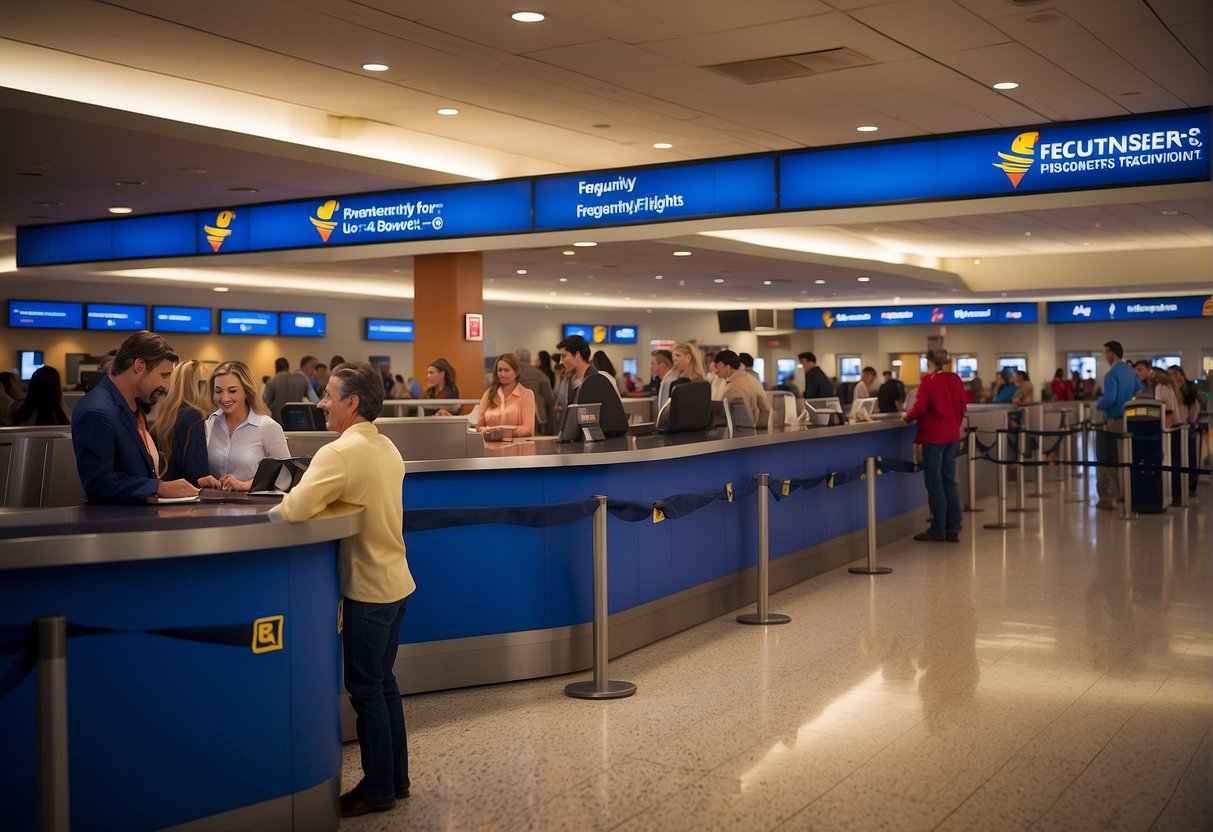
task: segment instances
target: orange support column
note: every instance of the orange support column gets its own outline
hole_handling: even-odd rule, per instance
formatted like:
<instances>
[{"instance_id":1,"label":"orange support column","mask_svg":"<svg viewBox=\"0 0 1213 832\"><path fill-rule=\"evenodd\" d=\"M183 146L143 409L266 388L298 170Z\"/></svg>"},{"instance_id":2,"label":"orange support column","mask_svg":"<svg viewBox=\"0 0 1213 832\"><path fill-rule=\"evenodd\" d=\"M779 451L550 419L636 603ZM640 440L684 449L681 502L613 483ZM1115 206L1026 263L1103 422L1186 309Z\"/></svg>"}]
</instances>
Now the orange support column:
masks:
<instances>
[{"instance_id":1,"label":"orange support column","mask_svg":"<svg viewBox=\"0 0 1213 832\"><path fill-rule=\"evenodd\" d=\"M456 369L456 384L463 398L479 398L484 390L484 370L483 341L464 341L464 314L469 313L483 313L483 254L478 252L417 255L413 258L415 338L413 347L414 365L413 376L425 387L426 369L435 359L442 357L448 360Z\"/></svg>"}]
</instances>

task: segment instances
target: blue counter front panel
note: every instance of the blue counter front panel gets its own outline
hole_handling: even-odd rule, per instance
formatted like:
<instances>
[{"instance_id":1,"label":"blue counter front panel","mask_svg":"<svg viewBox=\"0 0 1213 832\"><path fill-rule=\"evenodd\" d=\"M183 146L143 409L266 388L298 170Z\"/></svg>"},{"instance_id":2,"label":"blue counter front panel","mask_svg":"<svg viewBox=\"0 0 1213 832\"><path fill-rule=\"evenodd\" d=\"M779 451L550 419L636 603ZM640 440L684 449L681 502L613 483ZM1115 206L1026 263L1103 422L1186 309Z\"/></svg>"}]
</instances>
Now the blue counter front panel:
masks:
<instances>
[{"instance_id":1,"label":"blue counter front panel","mask_svg":"<svg viewBox=\"0 0 1213 832\"><path fill-rule=\"evenodd\" d=\"M293 548L214 556L125 562L6 572L0 584L0 628L26 627L36 616L63 614L70 624L114 628L124 632L69 637L67 670L72 829L77 830L154 830L289 795L329 781L340 769L340 638L336 633L337 605L336 542ZM0 701L0 827L6 830L36 830L36 675L35 671ZM250 645L232 646L150 634L149 630L242 624L283 614L283 649L254 654ZM19 658L10 653L0 657L0 676Z\"/></svg>"},{"instance_id":2,"label":"blue counter front panel","mask_svg":"<svg viewBox=\"0 0 1213 832\"><path fill-rule=\"evenodd\" d=\"M402 630L403 644L569 626L592 618L592 520L585 519L547 529L494 525L435 530L405 535L410 568L418 585ZM608 465L406 474L403 497L407 508L554 504L601 494L624 500L651 501L682 493L715 493L731 480L736 488L763 471L777 479L810 477L861 466L866 455L910 459L913 427L745 449L672 460ZM733 574L757 563L756 497L729 503L720 500L682 519L633 523L608 519L609 599L612 614ZM866 528L866 485L860 480L831 489L823 485L770 504L770 554L773 559ZM878 487L878 517L885 520L925 504L920 476L887 473Z\"/></svg>"}]
</instances>

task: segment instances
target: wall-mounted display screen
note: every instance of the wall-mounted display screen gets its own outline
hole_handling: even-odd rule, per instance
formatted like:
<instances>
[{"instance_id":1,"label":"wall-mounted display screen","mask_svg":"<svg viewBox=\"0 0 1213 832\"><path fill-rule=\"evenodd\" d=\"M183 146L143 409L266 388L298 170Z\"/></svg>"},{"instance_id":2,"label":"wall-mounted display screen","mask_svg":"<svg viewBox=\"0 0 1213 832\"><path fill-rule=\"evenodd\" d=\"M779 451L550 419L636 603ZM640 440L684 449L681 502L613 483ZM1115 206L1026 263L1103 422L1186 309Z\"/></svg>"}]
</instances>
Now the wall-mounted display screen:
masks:
<instances>
[{"instance_id":1,"label":"wall-mounted display screen","mask_svg":"<svg viewBox=\"0 0 1213 832\"><path fill-rule=\"evenodd\" d=\"M279 316L279 335L284 336L317 337L324 337L326 328L326 313L309 313L281 312Z\"/></svg>"},{"instance_id":2,"label":"wall-mounted display screen","mask_svg":"<svg viewBox=\"0 0 1213 832\"><path fill-rule=\"evenodd\" d=\"M1130 320L1146 320L1213 316L1213 300L1207 295L1173 297L1140 297L1106 298L1094 300L1055 301L1047 303L1047 319L1050 324L1081 322Z\"/></svg>"},{"instance_id":3,"label":"wall-mounted display screen","mask_svg":"<svg viewBox=\"0 0 1213 832\"><path fill-rule=\"evenodd\" d=\"M157 332L166 332L208 334L212 332L213 313L211 308L163 306L154 306L152 310L152 329Z\"/></svg>"},{"instance_id":4,"label":"wall-mounted display screen","mask_svg":"<svg viewBox=\"0 0 1213 832\"><path fill-rule=\"evenodd\" d=\"M366 323L366 341L389 341L410 342L414 341L414 321L409 319L389 319L367 318Z\"/></svg>"},{"instance_id":5,"label":"wall-mounted display screen","mask_svg":"<svg viewBox=\"0 0 1213 832\"><path fill-rule=\"evenodd\" d=\"M147 329L147 307L143 305L107 304L88 303L86 307L86 328L90 330L135 331Z\"/></svg>"},{"instance_id":6,"label":"wall-mounted display screen","mask_svg":"<svg viewBox=\"0 0 1213 832\"><path fill-rule=\"evenodd\" d=\"M609 336L610 342L616 344L634 344L638 342L638 327L634 325L621 325L619 326L611 326Z\"/></svg>"},{"instance_id":7,"label":"wall-mounted display screen","mask_svg":"<svg viewBox=\"0 0 1213 832\"><path fill-rule=\"evenodd\" d=\"M272 336L278 334L278 313L274 312L239 310L220 310L220 333L230 335L268 335Z\"/></svg>"},{"instance_id":8,"label":"wall-mounted display screen","mask_svg":"<svg viewBox=\"0 0 1213 832\"><path fill-rule=\"evenodd\" d=\"M798 329L833 328L839 327L995 323L1035 323L1037 319L1037 304L1033 302L988 303L908 306L854 307L829 307L794 310L794 326Z\"/></svg>"},{"instance_id":9,"label":"wall-mounted display screen","mask_svg":"<svg viewBox=\"0 0 1213 832\"><path fill-rule=\"evenodd\" d=\"M9 300L8 305L8 326L14 328L75 329L81 329L83 325L83 305L79 303Z\"/></svg>"}]
</instances>

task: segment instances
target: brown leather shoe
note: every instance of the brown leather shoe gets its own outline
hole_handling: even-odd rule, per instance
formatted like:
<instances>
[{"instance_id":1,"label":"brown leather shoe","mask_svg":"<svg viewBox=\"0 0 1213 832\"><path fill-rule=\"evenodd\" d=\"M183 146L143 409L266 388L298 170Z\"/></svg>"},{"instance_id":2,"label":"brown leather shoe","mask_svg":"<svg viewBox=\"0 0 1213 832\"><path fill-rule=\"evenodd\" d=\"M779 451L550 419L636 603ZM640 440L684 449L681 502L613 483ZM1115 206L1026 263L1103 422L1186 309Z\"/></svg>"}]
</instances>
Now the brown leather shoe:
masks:
<instances>
[{"instance_id":1,"label":"brown leather shoe","mask_svg":"<svg viewBox=\"0 0 1213 832\"><path fill-rule=\"evenodd\" d=\"M340 797L341 818L356 817L370 813L388 811L395 808L396 802L395 796L375 801L369 800L354 790Z\"/></svg>"}]
</instances>

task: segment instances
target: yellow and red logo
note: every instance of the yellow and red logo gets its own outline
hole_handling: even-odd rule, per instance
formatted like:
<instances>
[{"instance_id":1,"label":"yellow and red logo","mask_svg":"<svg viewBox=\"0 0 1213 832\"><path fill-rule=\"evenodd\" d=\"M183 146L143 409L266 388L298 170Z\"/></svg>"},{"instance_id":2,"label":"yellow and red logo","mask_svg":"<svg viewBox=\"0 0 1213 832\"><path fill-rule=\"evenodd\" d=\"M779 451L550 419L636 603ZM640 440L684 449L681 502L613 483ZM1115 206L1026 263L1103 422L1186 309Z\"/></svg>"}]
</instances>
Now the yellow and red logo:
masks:
<instances>
[{"instance_id":1,"label":"yellow and red logo","mask_svg":"<svg viewBox=\"0 0 1213 832\"><path fill-rule=\"evenodd\" d=\"M1040 137L1038 132L1025 132L1016 136L1011 145L1011 153L997 152L1002 161L992 165L1003 170L1012 184L1013 188L1017 187L1023 177L1030 169L1035 162L1035 149Z\"/></svg>"},{"instance_id":2,"label":"yellow and red logo","mask_svg":"<svg viewBox=\"0 0 1213 832\"><path fill-rule=\"evenodd\" d=\"M821 316L824 323L827 328L832 327L835 322L835 318L832 310L824 310Z\"/></svg>"},{"instance_id":3,"label":"yellow and red logo","mask_svg":"<svg viewBox=\"0 0 1213 832\"><path fill-rule=\"evenodd\" d=\"M315 216L309 217L310 221L315 227L323 242L327 243L332 232L338 223L331 218L340 206L337 200L328 200L317 208Z\"/></svg>"},{"instance_id":4,"label":"yellow and red logo","mask_svg":"<svg viewBox=\"0 0 1213 832\"><path fill-rule=\"evenodd\" d=\"M933 307L931 314L931 323L940 323L944 321L944 310L939 307Z\"/></svg>"},{"instance_id":5,"label":"yellow and red logo","mask_svg":"<svg viewBox=\"0 0 1213 832\"><path fill-rule=\"evenodd\" d=\"M218 252L226 239L232 232L230 225L236 215L235 211L225 210L218 213L213 225L204 225L206 237L214 252Z\"/></svg>"}]
</instances>

